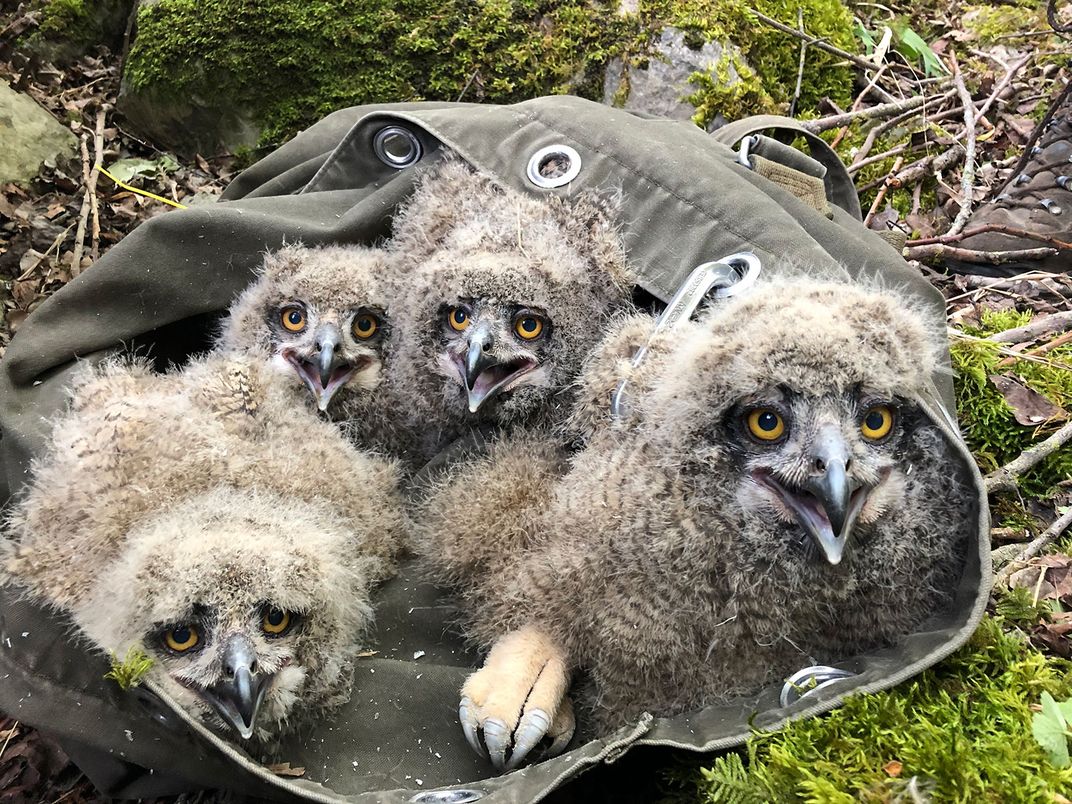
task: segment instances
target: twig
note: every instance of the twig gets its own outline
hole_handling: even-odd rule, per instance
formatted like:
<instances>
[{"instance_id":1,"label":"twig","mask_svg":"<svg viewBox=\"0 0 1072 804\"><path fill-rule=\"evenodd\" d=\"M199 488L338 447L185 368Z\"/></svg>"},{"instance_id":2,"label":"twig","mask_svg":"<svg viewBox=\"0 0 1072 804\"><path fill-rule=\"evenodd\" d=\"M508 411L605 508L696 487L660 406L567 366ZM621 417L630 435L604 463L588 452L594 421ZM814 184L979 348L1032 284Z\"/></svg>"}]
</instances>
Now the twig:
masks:
<instances>
[{"instance_id":1,"label":"twig","mask_svg":"<svg viewBox=\"0 0 1072 804\"><path fill-rule=\"evenodd\" d=\"M1050 527L1027 545L995 578L995 586L1006 583L1018 566L1036 556L1046 547L1063 533L1072 523L1072 505L1066 511L1052 523Z\"/></svg>"},{"instance_id":2,"label":"twig","mask_svg":"<svg viewBox=\"0 0 1072 804\"><path fill-rule=\"evenodd\" d=\"M10 741L16 732L20 722L16 720L12 725L2 746L0 746L0 759L3 756Z\"/></svg>"},{"instance_id":3,"label":"twig","mask_svg":"<svg viewBox=\"0 0 1072 804\"><path fill-rule=\"evenodd\" d=\"M946 95L937 98L933 96L928 97L920 95L903 100L873 106L803 122L803 127L811 133L818 133L852 123L857 120L882 118L918 109L933 100L944 99Z\"/></svg>"},{"instance_id":4,"label":"twig","mask_svg":"<svg viewBox=\"0 0 1072 804\"><path fill-rule=\"evenodd\" d=\"M903 143L887 151L869 157L863 160L854 163L847 169L851 173L857 172L867 166L901 154L910 149L912 143Z\"/></svg>"},{"instance_id":5,"label":"twig","mask_svg":"<svg viewBox=\"0 0 1072 804\"><path fill-rule=\"evenodd\" d=\"M994 368L1004 368L1013 365L1019 360L1029 359L1033 357L1039 357L1048 353L1051 351L1072 341L1072 333L1064 333L1053 340L1037 347L1017 354L1017 356L1009 356L998 362Z\"/></svg>"},{"instance_id":6,"label":"twig","mask_svg":"<svg viewBox=\"0 0 1072 804\"><path fill-rule=\"evenodd\" d=\"M873 71L878 69L878 65L873 62L840 49L817 37L810 36L765 15L753 9L747 9L760 21L782 32L804 40L808 44L849 61L864 70ZM893 97L883 91L886 96L886 100L893 100Z\"/></svg>"},{"instance_id":7,"label":"twig","mask_svg":"<svg viewBox=\"0 0 1072 804\"><path fill-rule=\"evenodd\" d=\"M875 87L888 68L888 64L883 64L871 79L867 85L856 97L849 111L854 113L860 109L864 99L869 92ZM832 148L836 149L851 127L846 123L839 130L830 144Z\"/></svg>"},{"instance_id":8,"label":"twig","mask_svg":"<svg viewBox=\"0 0 1072 804\"><path fill-rule=\"evenodd\" d=\"M1035 54L1030 53L1021 60L1009 66L1001 82L997 85L983 104L976 113L975 118L976 124L980 121L998 97L1012 81L1017 72L1021 69L1033 58Z\"/></svg>"},{"instance_id":9,"label":"twig","mask_svg":"<svg viewBox=\"0 0 1072 804\"><path fill-rule=\"evenodd\" d=\"M947 334L951 339L987 343L998 346L997 352L1020 361L1030 362L1064 371L1072 371L1072 365L1041 356L1033 355L1029 353L1018 352L1011 348L994 342L986 338L972 336L953 328L947 328ZM1023 297L1000 290L993 290L995 292L1021 301Z\"/></svg>"},{"instance_id":10,"label":"twig","mask_svg":"<svg viewBox=\"0 0 1072 804\"><path fill-rule=\"evenodd\" d=\"M80 146L82 162L82 177L85 190L79 215L79 221L76 231L74 248L71 259L71 276L77 276L81 269L81 263L84 247L84 240L91 204L89 186L91 171L87 135L83 133L80 138Z\"/></svg>"},{"instance_id":11,"label":"twig","mask_svg":"<svg viewBox=\"0 0 1072 804\"><path fill-rule=\"evenodd\" d=\"M1016 344L1033 341L1053 333L1062 331L1072 326L1072 310L1035 318L1028 324L993 334L988 338L1001 343L1011 343Z\"/></svg>"},{"instance_id":12,"label":"twig","mask_svg":"<svg viewBox=\"0 0 1072 804\"><path fill-rule=\"evenodd\" d=\"M471 75L456 99L456 102L461 102L479 73L479 68L476 68Z\"/></svg>"},{"instance_id":13,"label":"twig","mask_svg":"<svg viewBox=\"0 0 1072 804\"><path fill-rule=\"evenodd\" d=\"M960 232L967 223L972 211L975 167L974 163L976 146L974 105L970 94L966 86L954 52L950 51L950 58L953 70L953 80L964 107L965 136L966 138L964 164L961 177L961 192L960 209L947 235L954 235Z\"/></svg>"},{"instance_id":14,"label":"twig","mask_svg":"<svg viewBox=\"0 0 1072 804\"><path fill-rule=\"evenodd\" d=\"M1072 422L1068 422L1048 438L1024 451L1019 457L984 478L985 489L989 493L1014 489L1018 478L1061 447L1072 438Z\"/></svg>"},{"instance_id":15,"label":"twig","mask_svg":"<svg viewBox=\"0 0 1072 804\"><path fill-rule=\"evenodd\" d=\"M97 179L103 158L104 146L104 132L106 116L106 109L102 107L97 114L94 138L94 159L93 168L91 172L87 192L90 199L92 223L91 232L91 259L95 263L99 256L100 226L96 188Z\"/></svg>"},{"instance_id":16,"label":"twig","mask_svg":"<svg viewBox=\"0 0 1072 804\"><path fill-rule=\"evenodd\" d=\"M1055 248L1041 248L1000 251L985 251L961 248L939 243L921 246L908 247L904 249L904 258L918 260L940 258L950 258L962 261L994 265L1001 265L1022 260L1039 260L1055 256L1060 252Z\"/></svg>"},{"instance_id":17,"label":"twig","mask_svg":"<svg viewBox=\"0 0 1072 804\"><path fill-rule=\"evenodd\" d=\"M808 43L802 39L800 49L798 71L794 93L789 109L789 116L794 118L801 91ZM803 15L802 7L798 7L797 13L798 23L798 28L802 34L804 34Z\"/></svg>"},{"instance_id":18,"label":"twig","mask_svg":"<svg viewBox=\"0 0 1072 804\"><path fill-rule=\"evenodd\" d=\"M916 182L931 173L938 173L956 164L964 154L963 148L959 144L936 156L927 156L908 165L897 175L893 186L897 187ZM858 189L861 193L871 189L881 184L883 180L877 180Z\"/></svg>"},{"instance_id":19,"label":"twig","mask_svg":"<svg viewBox=\"0 0 1072 804\"><path fill-rule=\"evenodd\" d=\"M986 224L966 229L955 235L944 235L912 241L908 241L907 245L912 246L928 245L934 243L944 243L957 242L975 235L991 232L996 232L1029 239L1061 249L1072 250L1072 243L1026 230L1001 224Z\"/></svg>"},{"instance_id":20,"label":"twig","mask_svg":"<svg viewBox=\"0 0 1072 804\"><path fill-rule=\"evenodd\" d=\"M864 225L868 226L885 198L892 184L895 174L900 168L904 161L904 156L898 156L893 166L888 174L885 182L877 194L864 220Z\"/></svg>"}]
</instances>

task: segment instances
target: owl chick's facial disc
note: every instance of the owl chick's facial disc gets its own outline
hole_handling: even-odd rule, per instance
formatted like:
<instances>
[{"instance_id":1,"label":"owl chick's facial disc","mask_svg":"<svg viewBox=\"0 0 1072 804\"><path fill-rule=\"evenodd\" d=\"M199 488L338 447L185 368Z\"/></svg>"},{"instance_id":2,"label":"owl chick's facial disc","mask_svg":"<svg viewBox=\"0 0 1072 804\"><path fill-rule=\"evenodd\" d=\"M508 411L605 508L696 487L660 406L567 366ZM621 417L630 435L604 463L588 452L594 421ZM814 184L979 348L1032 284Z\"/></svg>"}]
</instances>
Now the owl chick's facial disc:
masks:
<instances>
[{"instance_id":1,"label":"owl chick's facial disc","mask_svg":"<svg viewBox=\"0 0 1072 804\"><path fill-rule=\"evenodd\" d=\"M244 352L265 350L280 370L297 378L309 389L320 411L327 411L334 398L345 389L355 391L372 389L380 382L385 345L389 334L386 253L378 249L350 245L309 248L291 245L266 256L259 279L234 302L220 339L221 348Z\"/></svg>"},{"instance_id":2,"label":"owl chick's facial disc","mask_svg":"<svg viewBox=\"0 0 1072 804\"><path fill-rule=\"evenodd\" d=\"M551 337L552 323L547 314L541 309L488 297L459 299L456 303L443 305L441 314L443 319L441 365L465 387L469 412L475 414L486 402L523 384L537 382L543 354Z\"/></svg>"}]
</instances>

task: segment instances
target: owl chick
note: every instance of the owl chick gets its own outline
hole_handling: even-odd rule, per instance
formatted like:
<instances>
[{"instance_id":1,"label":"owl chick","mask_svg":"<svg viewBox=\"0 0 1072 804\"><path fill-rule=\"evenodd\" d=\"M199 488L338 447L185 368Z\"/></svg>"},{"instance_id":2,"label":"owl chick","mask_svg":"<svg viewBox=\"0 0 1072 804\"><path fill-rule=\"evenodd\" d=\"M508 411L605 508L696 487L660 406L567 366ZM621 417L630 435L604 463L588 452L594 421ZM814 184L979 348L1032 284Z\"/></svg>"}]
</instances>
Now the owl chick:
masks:
<instances>
[{"instance_id":1,"label":"owl chick","mask_svg":"<svg viewBox=\"0 0 1072 804\"><path fill-rule=\"evenodd\" d=\"M344 419L367 413L369 393L382 380L385 346L389 333L388 254L380 249L355 245L308 247L292 244L266 256L258 277L234 302L217 343L218 350L261 355L271 360L273 366L298 386L306 385L320 411L329 411L333 419Z\"/></svg>"},{"instance_id":2,"label":"owl chick","mask_svg":"<svg viewBox=\"0 0 1072 804\"><path fill-rule=\"evenodd\" d=\"M254 357L208 355L180 373L153 376L145 366L112 364L87 374L72 390L70 410L56 422L48 452L35 464L31 482L8 516L3 556L4 576L34 599L65 614L93 648L122 657L133 646L154 660L150 676L191 712L215 727L233 728L242 738L264 743L347 697L352 661L371 618L370 587L388 573L404 538L396 465L356 450L334 427L309 409L294 406L292 391L266 362Z\"/></svg>"},{"instance_id":3,"label":"owl chick","mask_svg":"<svg viewBox=\"0 0 1072 804\"><path fill-rule=\"evenodd\" d=\"M631 283L625 267L623 247L612 220L613 205L589 192L567 201L556 197L539 198L501 188L452 157L420 176L414 193L396 216L390 250L415 268L400 278L394 364L390 379L399 408L404 411L415 457L426 460L471 428L497 429L557 420L569 407L568 390L609 313L629 305Z\"/></svg>"},{"instance_id":4,"label":"owl chick","mask_svg":"<svg viewBox=\"0 0 1072 804\"><path fill-rule=\"evenodd\" d=\"M484 666L464 686L460 717L471 744L486 746L496 766L515 767L546 733L561 747L573 723L566 693L572 670L587 676L583 699L597 730L608 731L647 713L669 716L756 691L803 667L838 661L899 640L951 601L979 505L966 460L920 402L939 357L942 335L928 331L924 318L885 292L801 279L773 281L705 315L656 335L638 367L625 358L621 335L652 330L638 318L629 318L590 364L577 397L590 406L628 378L628 404L617 423L604 411L583 411L593 433L564 476L550 484L536 471L540 488L529 507L508 515L495 499L471 495L467 510L452 508L430 525L446 533L493 521L497 532L526 531L527 548L464 591L471 637L493 647ZM453 482L479 481L494 491L502 469L524 484L516 469L520 454L493 454Z\"/></svg>"}]
</instances>

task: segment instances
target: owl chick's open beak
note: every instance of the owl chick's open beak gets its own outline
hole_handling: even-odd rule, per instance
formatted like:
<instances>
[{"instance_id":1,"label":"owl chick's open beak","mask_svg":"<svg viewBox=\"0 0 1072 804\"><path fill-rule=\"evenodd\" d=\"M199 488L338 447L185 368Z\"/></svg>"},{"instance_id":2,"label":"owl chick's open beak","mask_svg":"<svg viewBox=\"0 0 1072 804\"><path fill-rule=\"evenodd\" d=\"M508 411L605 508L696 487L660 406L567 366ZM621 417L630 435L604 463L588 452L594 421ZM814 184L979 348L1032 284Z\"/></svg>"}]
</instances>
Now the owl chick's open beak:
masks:
<instances>
[{"instance_id":1,"label":"owl chick's open beak","mask_svg":"<svg viewBox=\"0 0 1072 804\"><path fill-rule=\"evenodd\" d=\"M524 375L529 373L539 365L532 357L522 354L511 360L503 361L492 353L496 342L488 324L480 324L473 327L469 338L464 369L464 374L470 412L475 414L484 403L509 387Z\"/></svg>"},{"instance_id":2,"label":"owl chick's open beak","mask_svg":"<svg viewBox=\"0 0 1072 804\"><path fill-rule=\"evenodd\" d=\"M223 676L220 682L201 692L203 697L212 705L224 720L236 730L243 739L248 739L252 736L257 712L273 675L258 672L256 652L247 637L237 635L231 637L223 649Z\"/></svg>"},{"instance_id":3,"label":"owl chick's open beak","mask_svg":"<svg viewBox=\"0 0 1072 804\"><path fill-rule=\"evenodd\" d=\"M319 411L326 411L332 399L339 389L346 385L357 372L367 367L372 361L371 356L363 355L352 361L345 360L338 351L342 333L334 323L322 323L315 331L312 351L285 348L283 355L305 383L315 397Z\"/></svg>"},{"instance_id":4,"label":"owl chick's open beak","mask_svg":"<svg viewBox=\"0 0 1072 804\"><path fill-rule=\"evenodd\" d=\"M820 433L810 456L810 463L814 471L797 489L784 484L767 472L756 478L777 493L785 505L792 511L800 525L809 533L831 565L838 565L844 556L857 518L873 488L847 476L850 455L848 447L840 433L830 429Z\"/></svg>"}]
</instances>

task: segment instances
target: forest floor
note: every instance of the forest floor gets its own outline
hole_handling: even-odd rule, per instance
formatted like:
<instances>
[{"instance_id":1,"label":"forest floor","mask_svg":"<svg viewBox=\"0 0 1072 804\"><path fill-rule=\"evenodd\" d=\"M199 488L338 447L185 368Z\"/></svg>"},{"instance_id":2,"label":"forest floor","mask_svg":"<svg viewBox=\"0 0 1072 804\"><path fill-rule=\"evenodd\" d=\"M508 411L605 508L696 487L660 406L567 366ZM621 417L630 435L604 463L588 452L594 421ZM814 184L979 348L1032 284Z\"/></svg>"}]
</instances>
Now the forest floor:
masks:
<instances>
[{"instance_id":1,"label":"forest floor","mask_svg":"<svg viewBox=\"0 0 1072 804\"><path fill-rule=\"evenodd\" d=\"M993 607L1006 633L1013 633L1067 679L1072 648L1072 563L1061 537L1072 520L1072 422L1072 281L1068 274L1034 271L1004 279L945 273L942 262L973 229L967 213L998 193L1035 139L1052 98L1068 83L1071 46L1048 28L1044 14L1013 5L994 8L1023 14L1005 22L955 3L943 11L902 15L875 4L860 5L860 49L849 56L860 69L859 96L851 108L798 109L796 114L835 145L856 179L872 229L901 228L908 237L905 255L945 294L961 424L992 490L993 545L1006 563ZM46 165L32 184L0 186L0 355L27 315L147 218L172 212L169 203L120 187L95 169L100 164L133 188L181 204L211 203L239 170L234 155L199 155L183 160L136 135L116 109L120 77L119 58L103 49L63 67L27 60L11 43L27 19L17 11L0 14L0 77L33 97L81 139L81 157L70 164ZM0 718L0 801L95 802L102 798L52 740L12 718ZM719 801L723 769L699 770L693 761L686 797ZM850 784L849 800L927 800L889 787ZM900 758L875 769L892 781L910 776ZM838 801L803 783L793 782L801 798ZM904 31L924 33L923 47ZM1005 597L1007 587L1027 589ZM1067 801L1058 791L1047 800ZM1055 247L1042 238L1039 249Z\"/></svg>"}]
</instances>

